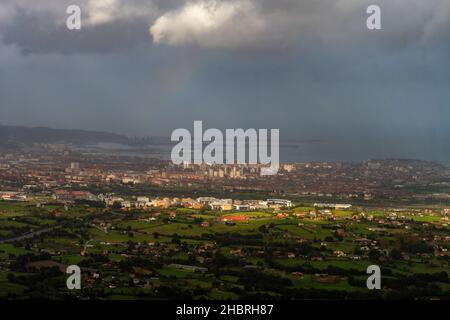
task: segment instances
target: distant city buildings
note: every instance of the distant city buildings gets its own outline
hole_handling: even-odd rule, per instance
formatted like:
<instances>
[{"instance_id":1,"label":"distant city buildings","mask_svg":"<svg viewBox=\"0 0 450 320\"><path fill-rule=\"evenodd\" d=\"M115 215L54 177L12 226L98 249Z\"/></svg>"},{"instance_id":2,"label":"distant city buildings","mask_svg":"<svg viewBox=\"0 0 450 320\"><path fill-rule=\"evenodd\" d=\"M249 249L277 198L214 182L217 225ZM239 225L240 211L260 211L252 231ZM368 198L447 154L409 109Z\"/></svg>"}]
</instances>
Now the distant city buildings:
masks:
<instances>
[{"instance_id":1,"label":"distant city buildings","mask_svg":"<svg viewBox=\"0 0 450 320\"><path fill-rule=\"evenodd\" d=\"M142 209L149 208L161 208L180 207L196 209L205 209L217 211L238 211L261 210L271 209L290 208L292 204L291 200L275 199L270 199L266 201L260 200L244 200L222 199L211 197L200 197L196 199L188 198L180 198L176 197L172 198L165 197L161 198L151 198L147 196L135 196L133 200L127 200L112 194L101 194L97 197L89 193L78 191L70 191L58 190L54 192L54 198L61 201L88 200L96 200L104 202L106 206L112 207L117 206L123 208L138 208Z\"/></svg>"},{"instance_id":2,"label":"distant city buildings","mask_svg":"<svg viewBox=\"0 0 450 320\"><path fill-rule=\"evenodd\" d=\"M123 156L73 151L70 146L57 144L38 144L25 151L0 155L0 188L9 191L27 193L40 192L44 194L52 193L56 190L87 190L106 187L115 191L126 186L151 186L163 189L203 191L205 195L212 192L234 194L246 191L260 193L275 200L279 197L287 197L293 199L304 198L318 203L331 204L347 203L354 200L373 201L384 198L397 199L444 201L450 201L449 192L413 192L410 186L448 186L450 177L448 168L432 162L413 160L374 160L358 163L331 163L319 162L282 164L277 175L264 177L260 175L261 165L231 165L187 164L175 165L169 161L139 157ZM293 204L273 201L268 203L240 202L233 201L232 208L229 203L214 202L214 207L224 210L250 210L258 208L284 206L288 207ZM161 206L169 206L173 204L163 200L127 199L132 207L134 202L138 202L137 207ZM63 194L59 198L73 199L86 197ZM191 202L190 206L201 207L204 201Z\"/></svg>"},{"instance_id":3,"label":"distant city buildings","mask_svg":"<svg viewBox=\"0 0 450 320\"><path fill-rule=\"evenodd\" d=\"M343 209L348 209L352 207L352 205L350 204L343 204L325 203L316 203L315 202L314 207L321 208L326 208Z\"/></svg>"},{"instance_id":4,"label":"distant city buildings","mask_svg":"<svg viewBox=\"0 0 450 320\"><path fill-rule=\"evenodd\" d=\"M23 192L5 191L0 191L0 200L21 201L26 201L27 199L27 198L26 194L22 193Z\"/></svg>"},{"instance_id":5,"label":"distant city buildings","mask_svg":"<svg viewBox=\"0 0 450 320\"><path fill-rule=\"evenodd\" d=\"M61 201L67 201L84 200L88 200L92 201L97 200L99 199L91 193L86 191L77 191L59 190L55 190L53 194L53 198L56 200Z\"/></svg>"}]
</instances>

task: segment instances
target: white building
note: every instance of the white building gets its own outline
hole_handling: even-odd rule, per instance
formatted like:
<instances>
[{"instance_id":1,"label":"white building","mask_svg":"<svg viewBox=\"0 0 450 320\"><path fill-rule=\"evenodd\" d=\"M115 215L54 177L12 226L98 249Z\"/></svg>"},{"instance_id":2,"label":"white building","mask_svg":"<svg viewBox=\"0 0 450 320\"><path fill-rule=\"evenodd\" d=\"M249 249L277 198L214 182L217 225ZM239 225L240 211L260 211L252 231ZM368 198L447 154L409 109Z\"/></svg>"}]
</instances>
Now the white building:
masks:
<instances>
[{"instance_id":1,"label":"white building","mask_svg":"<svg viewBox=\"0 0 450 320\"><path fill-rule=\"evenodd\" d=\"M280 205L286 207L292 207L292 201L283 199L267 199L267 204L270 205Z\"/></svg>"},{"instance_id":2,"label":"white building","mask_svg":"<svg viewBox=\"0 0 450 320\"><path fill-rule=\"evenodd\" d=\"M314 207L323 208L327 208L344 209L348 209L352 207L352 205L350 204L341 204L323 203L316 203L315 202Z\"/></svg>"}]
</instances>

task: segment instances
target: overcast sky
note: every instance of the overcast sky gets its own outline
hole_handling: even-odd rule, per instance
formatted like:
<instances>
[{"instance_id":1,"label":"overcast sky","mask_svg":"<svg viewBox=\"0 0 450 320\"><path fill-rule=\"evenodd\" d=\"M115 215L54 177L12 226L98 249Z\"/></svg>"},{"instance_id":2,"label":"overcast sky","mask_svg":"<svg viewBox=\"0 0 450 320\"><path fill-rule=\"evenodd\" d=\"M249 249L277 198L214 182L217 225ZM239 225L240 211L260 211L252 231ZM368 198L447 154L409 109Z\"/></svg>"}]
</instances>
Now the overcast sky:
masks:
<instances>
[{"instance_id":1,"label":"overcast sky","mask_svg":"<svg viewBox=\"0 0 450 320\"><path fill-rule=\"evenodd\" d=\"M450 142L450 0L308 0L228 0L220 1L200 0L0 0L0 123L7 124L103 130L132 135L169 135L176 127L192 128L194 120L203 120L205 127L234 128L279 128L281 137L327 141L342 147L343 153L357 153L357 157L382 156L428 157L432 159L448 159ZM66 27L66 9L69 4L78 4L82 10L82 30L69 32ZM382 30L373 31L366 28L366 7L377 3L382 9Z\"/></svg>"}]
</instances>

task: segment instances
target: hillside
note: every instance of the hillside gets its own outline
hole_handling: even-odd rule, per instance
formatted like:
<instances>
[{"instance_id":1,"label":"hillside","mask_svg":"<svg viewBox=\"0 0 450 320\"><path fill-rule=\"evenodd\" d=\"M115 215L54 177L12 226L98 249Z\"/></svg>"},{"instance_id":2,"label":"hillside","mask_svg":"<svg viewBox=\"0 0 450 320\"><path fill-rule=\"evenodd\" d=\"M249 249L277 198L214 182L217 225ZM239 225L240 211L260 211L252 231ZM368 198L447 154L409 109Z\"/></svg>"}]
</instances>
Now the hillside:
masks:
<instances>
[{"instance_id":1,"label":"hillside","mask_svg":"<svg viewBox=\"0 0 450 320\"><path fill-rule=\"evenodd\" d=\"M35 143L63 143L79 145L92 144L103 142L127 144L131 143L130 139L127 137L112 133L80 130L74 130L58 129L43 127L2 126L0 124L0 147L14 148Z\"/></svg>"}]
</instances>

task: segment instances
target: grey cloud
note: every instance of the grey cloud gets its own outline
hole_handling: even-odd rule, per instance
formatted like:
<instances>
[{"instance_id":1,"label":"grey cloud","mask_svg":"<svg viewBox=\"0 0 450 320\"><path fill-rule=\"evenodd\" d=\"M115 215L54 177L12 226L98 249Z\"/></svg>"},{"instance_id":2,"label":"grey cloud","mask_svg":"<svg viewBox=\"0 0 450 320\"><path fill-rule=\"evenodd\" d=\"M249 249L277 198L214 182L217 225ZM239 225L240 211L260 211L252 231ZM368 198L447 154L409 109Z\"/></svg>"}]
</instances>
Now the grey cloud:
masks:
<instances>
[{"instance_id":1,"label":"grey cloud","mask_svg":"<svg viewBox=\"0 0 450 320\"><path fill-rule=\"evenodd\" d=\"M3 38L5 43L9 45L14 45L21 49L24 54L37 54L56 53L65 54L88 53L109 53L127 50L142 43L147 35L145 28L147 24L146 18L136 18L131 21L121 20L117 20L112 23L108 23L97 25L77 31L70 31L63 25L55 25L46 16L42 15L40 17L32 16L22 13L17 15L13 23L4 31Z\"/></svg>"},{"instance_id":2,"label":"grey cloud","mask_svg":"<svg viewBox=\"0 0 450 320\"><path fill-rule=\"evenodd\" d=\"M373 1L348 0L332 1L324 0L308 1L278 0L280 1L232 0L221 2L213 0L197 0L183 5L160 16L149 30L155 42L171 45L195 45L209 47L257 47L287 45L295 45L315 39L333 45L349 39L362 39L369 36L365 25L366 9ZM381 45L393 49L415 44L422 39L431 40L433 34L448 32L447 24L450 19L450 5L449 1L435 0L426 1L416 0L395 1L381 0L376 2L382 9L382 17L384 29Z\"/></svg>"},{"instance_id":3,"label":"grey cloud","mask_svg":"<svg viewBox=\"0 0 450 320\"><path fill-rule=\"evenodd\" d=\"M159 43L179 46L188 45L234 49L253 52L274 53L301 45L315 45L319 43L329 47L351 40L366 41L369 32L365 29L366 9L374 1L364 0L341 0L337 1L321 0L310 1L298 0L223 0L197 0L193 1L179 0L78 0L83 12L84 28L79 32L69 32L65 27L65 9L73 1L65 0L58 1L44 0L38 2L5 0L0 6L0 17L9 17L0 23L0 33L8 44L14 44L28 53L102 53L119 51L152 41ZM380 0L376 2L382 7L383 31L378 35L370 35L375 47L383 47L387 50L395 50L416 45L434 45L444 38L450 40L450 2L445 0L400 0L396 1Z\"/></svg>"},{"instance_id":4,"label":"grey cloud","mask_svg":"<svg viewBox=\"0 0 450 320\"><path fill-rule=\"evenodd\" d=\"M5 0L5 4L0 4L0 13L7 12L10 19L0 22L0 35L6 44L18 46L24 54L60 53L65 54L88 53L111 53L126 50L145 42L149 42L146 30L153 17L157 15L157 8L151 1L139 0L82 0L77 2L82 11L82 29L78 31L71 31L66 28L66 7L74 2L69 0L55 1L45 0L31 3L20 0L16 2Z\"/></svg>"},{"instance_id":5,"label":"grey cloud","mask_svg":"<svg viewBox=\"0 0 450 320\"><path fill-rule=\"evenodd\" d=\"M135 135L169 135L174 128L191 128L193 120L203 120L206 127L231 128L280 128L282 138L318 139L337 152L332 159L411 155L449 160L448 146L450 110L448 106L450 81L449 1L434 0L424 1L415 0L377 1L382 7L383 30L374 32L365 29L365 9L372 1L342 0L338 1L262 0L254 3L259 7L258 16L267 21L263 33L250 37L240 28L235 36L209 39L208 33L176 46L161 41L158 46L152 43L148 28L167 12L176 12L186 4L183 0L153 1L158 13L117 16L112 21L90 25L79 32L67 32L59 18L59 2L42 0L42 8L29 8L19 5L8 21L0 21L0 100L0 118L3 123L103 130ZM38 1L17 0L16 4ZM232 45L220 44L221 40L230 41Z\"/></svg>"}]
</instances>

